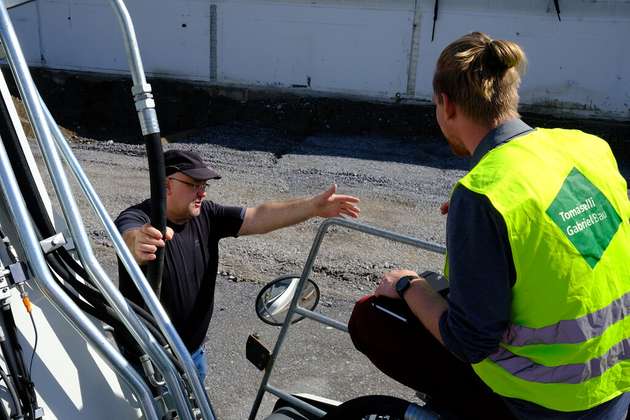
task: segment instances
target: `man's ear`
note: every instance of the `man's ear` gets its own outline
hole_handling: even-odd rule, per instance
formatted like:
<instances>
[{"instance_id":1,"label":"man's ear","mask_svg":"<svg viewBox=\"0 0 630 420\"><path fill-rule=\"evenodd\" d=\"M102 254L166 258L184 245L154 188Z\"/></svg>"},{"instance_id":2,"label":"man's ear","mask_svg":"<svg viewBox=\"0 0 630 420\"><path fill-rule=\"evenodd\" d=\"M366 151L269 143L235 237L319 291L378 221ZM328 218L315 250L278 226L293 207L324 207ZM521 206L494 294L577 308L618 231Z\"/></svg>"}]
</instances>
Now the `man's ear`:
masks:
<instances>
[{"instance_id":1,"label":"man's ear","mask_svg":"<svg viewBox=\"0 0 630 420\"><path fill-rule=\"evenodd\" d=\"M444 113L446 118L448 119L452 119L456 116L457 112L456 105L447 95L441 92L440 96L444 109Z\"/></svg>"}]
</instances>

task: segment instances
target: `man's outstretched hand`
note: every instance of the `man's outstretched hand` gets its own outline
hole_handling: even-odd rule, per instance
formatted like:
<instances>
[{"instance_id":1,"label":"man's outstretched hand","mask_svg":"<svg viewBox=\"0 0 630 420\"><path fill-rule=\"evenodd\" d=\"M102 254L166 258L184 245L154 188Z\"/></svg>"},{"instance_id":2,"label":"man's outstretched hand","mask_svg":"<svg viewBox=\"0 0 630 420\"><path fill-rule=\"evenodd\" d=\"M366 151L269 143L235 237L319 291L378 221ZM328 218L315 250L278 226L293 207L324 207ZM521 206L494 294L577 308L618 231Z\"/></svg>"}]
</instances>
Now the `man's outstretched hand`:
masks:
<instances>
[{"instance_id":1,"label":"man's outstretched hand","mask_svg":"<svg viewBox=\"0 0 630 420\"><path fill-rule=\"evenodd\" d=\"M165 240L171 240L175 232L168 226L163 239L161 232L149 224L146 224L141 227L128 230L123 233L123 237L134 258L139 265L143 265L156 259L156 252L158 247L165 247Z\"/></svg>"},{"instance_id":2,"label":"man's outstretched hand","mask_svg":"<svg viewBox=\"0 0 630 420\"><path fill-rule=\"evenodd\" d=\"M325 191L313 197L313 201L315 209L315 215L321 217L333 217L345 215L356 219L360 214L360 210L356 205L360 200L356 197L348 195L342 195L336 194L337 187L334 183Z\"/></svg>"}]
</instances>

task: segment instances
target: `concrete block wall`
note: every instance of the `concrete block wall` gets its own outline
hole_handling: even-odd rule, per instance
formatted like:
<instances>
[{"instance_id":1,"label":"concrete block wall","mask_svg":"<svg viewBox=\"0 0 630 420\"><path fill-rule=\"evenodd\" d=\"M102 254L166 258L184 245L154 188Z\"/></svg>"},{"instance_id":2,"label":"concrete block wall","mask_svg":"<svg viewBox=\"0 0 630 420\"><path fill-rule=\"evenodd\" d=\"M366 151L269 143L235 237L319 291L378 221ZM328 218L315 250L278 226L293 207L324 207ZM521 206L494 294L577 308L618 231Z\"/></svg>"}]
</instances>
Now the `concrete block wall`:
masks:
<instances>
[{"instance_id":1,"label":"concrete block wall","mask_svg":"<svg viewBox=\"0 0 630 420\"><path fill-rule=\"evenodd\" d=\"M434 0L134 0L127 3L136 28L146 71L149 75L219 84L289 89L295 88L331 95L355 95L377 100L406 99L428 101L432 98L431 79L436 58L443 47L462 34L476 30L485 32L494 37L515 40L524 47L529 59L528 72L523 81L521 98L525 108L541 112L623 120L630 120L630 20L630 3L625 0L598 0L561 2L561 22L557 17L552 0L439 0L439 12L433 29ZM56 69L125 74L127 65L118 24L107 0L40 0L10 11L30 64Z\"/></svg>"}]
</instances>

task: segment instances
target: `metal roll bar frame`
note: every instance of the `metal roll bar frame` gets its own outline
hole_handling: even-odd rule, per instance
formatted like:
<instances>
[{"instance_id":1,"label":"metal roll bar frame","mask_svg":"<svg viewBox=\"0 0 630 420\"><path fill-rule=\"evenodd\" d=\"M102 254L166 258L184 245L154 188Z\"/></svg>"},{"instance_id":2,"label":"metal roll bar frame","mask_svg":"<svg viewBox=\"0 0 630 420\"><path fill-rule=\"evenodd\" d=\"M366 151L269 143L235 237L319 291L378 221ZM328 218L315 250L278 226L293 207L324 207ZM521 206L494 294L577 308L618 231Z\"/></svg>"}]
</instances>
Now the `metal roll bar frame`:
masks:
<instances>
[{"instance_id":1,"label":"metal roll bar frame","mask_svg":"<svg viewBox=\"0 0 630 420\"><path fill-rule=\"evenodd\" d=\"M318 417L323 417L326 412L293 396L285 391L269 384L269 379L294 315L298 314L341 331L348 333L348 325L314 311L303 308L298 305L299 298L311 271L322 241L331 226L339 226L364 233L368 235L379 237L408 245L439 254L445 254L447 250L444 246L403 235L361 223L342 218L332 218L322 221L312 245L288 312L277 339L272 353L264 374L249 416L249 420L255 420L256 416L265 393L268 392Z\"/></svg>"},{"instance_id":2,"label":"metal roll bar frame","mask_svg":"<svg viewBox=\"0 0 630 420\"><path fill-rule=\"evenodd\" d=\"M16 245L21 248L29 263L29 267L34 275L34 281L44 296L48 298L58 310L81 335L94 346L99 353L125 381L137 397L146 419L159 419L151 393L145 382L123 356L113 347L88 318L61 289L54 280L45 260L35 232L31 223L29 214L20 191L3 143L0 141L0 187L4 199L0 204L0 221L10 220L15 232L7 232L15 241L16 236L20 238Z\"/></svg>"}]
</instances>

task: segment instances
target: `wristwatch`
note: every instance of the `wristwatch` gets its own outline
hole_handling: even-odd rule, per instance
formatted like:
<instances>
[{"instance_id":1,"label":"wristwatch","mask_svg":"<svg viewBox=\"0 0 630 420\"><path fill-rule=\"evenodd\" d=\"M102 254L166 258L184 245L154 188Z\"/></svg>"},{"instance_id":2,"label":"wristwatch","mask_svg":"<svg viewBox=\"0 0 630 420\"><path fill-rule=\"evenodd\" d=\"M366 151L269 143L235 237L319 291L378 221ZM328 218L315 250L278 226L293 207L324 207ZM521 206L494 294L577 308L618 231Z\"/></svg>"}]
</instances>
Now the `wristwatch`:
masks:
<instances>
[{"instance_id":1,"label":"wristwatch","mask_svg":"<svg viewBox=\"0 0 630 420\"><path fill-rule=\"evenodd\" d=\"M400 297L400 298L404 300L404 294L411 285L411 281L417 279L419 277L411 275L407 275L409 276L404 276L399 279L395 287L396 291Z\"/></svg>"}]
</instances>

